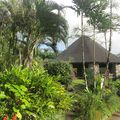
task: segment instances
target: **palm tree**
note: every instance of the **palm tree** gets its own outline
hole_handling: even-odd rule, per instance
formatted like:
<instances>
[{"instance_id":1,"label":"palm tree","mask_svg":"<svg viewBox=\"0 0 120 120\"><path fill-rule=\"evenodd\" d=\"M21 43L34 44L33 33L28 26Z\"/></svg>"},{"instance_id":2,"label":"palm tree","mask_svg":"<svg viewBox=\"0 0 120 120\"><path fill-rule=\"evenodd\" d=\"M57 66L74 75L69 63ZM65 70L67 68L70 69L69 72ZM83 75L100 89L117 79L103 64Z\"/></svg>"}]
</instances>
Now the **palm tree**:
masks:
<instances>
[{"instance_id":1,"label":"palm tree","mask_svg":"<svg viewBox=\"0 0 120 120\"><path fill-rule=\"evenodd\" d=\"M112 7L113 1L111 0L109 0L110 6L110 22L109 27L110 31L109 44L108 54L107 59L106 71L109 71L110 57L112 44Z\"/></svg>"},{"instance_id":2,"label":"palm tree","mask_svg":"<svg viewBox=\"0 0 120 120\"><path fill-rule=\"evenodd\" d=\"M74 4L75 9L79 15L81 12L81 18L82 16L81 23L81 35L83 35L83 13L84 15L84 16L89 18L89 22L92 26L93 24L94 31L93 29L94 37L94 42L93 40L94 44L93 51L94 56L93 60L94 59L93 65L94 73L94 79L95 77L95 63L96 65L95 58L96 60L95 55L95 33L96 35L95 30L100 23L99 19L102 19L100 18L104 12L102 11L106 8L107 4L107 0L95 0L97 1L91 0L73 0L73 1L75 5ZM85 73L85 66L84 51L84 41L83 43L83 62L84 76L86 76Z\"/></svg>"},{"instance_id":3,"label":"palm tree","mask_svg":"<svg viewBox=\"0 0 120 120\"><path fill-rule=\"evenodd\" d=\"M83 20L84 14L84 10L83 7L84 9L86 3L86 7L87 6L86 2L83 0L73 0L74 5L75 9L74 7L75 10L78 14L79 16L81 13L81 30L80 28L81 32L82 48L82 55L83 69L83 73L86 84L86 88L88 91L88 86L86 72L85 61L85 57L84 48L85 50L84 45L84 41L83 37L84 33L84 24Z\"/></svg>"},{"instance_id":4,"label":"palm tree","mask_svg":"<svg viewBox=\"0 0 120 120\"><path fill-rule=\"evenodd\" d=\"M48 2L36 0L17 0L13 2L12 0L7 0L9 1L3 1L4 6L8 11L10 13L11 21L9 29L12 34L12 36L10 39L10 44L12 44L13 48L13 54L17 55L18 53L19 52L16 53L17 50L20 50L22 61L22 65L32 67L33 52L34 48L45 41L46 43L46 39L50 41L51 43L51 45L50 45L54 50L55 52L56 48L57 42L62 41L66 42L65 41L65 39L64 39L67 34L67 25L65 19L60 15L62 14L57 14L54 12L52 11L61 9L60 6L53 2ZM18 48L21 47L21 50ZM11 50L11 45L10 48Z\"/></svg>"},{"instance_id":5,"label":"palm tree","mask_svg":"<svg viewBox=\"0 0 120 120\"><path fill-rule=\"evenodd\" d=\"M58 53L57 47L57 43L61 41L63 41L64 44L66 44L66 40L68 28L67 22L63 16L62 18L61 11L59 11L63 8L61 7L56 4L52 2L51 4L51 2L47 2L47 4L46 4L43 6L44 5L39 5L38 7L38 12L39 10L38 14L39 18L38 18L41 24L39 25L43 28L45 28L41 30L42 34L44 34L46 39L45 40L44 42L43 40L43 44L44 44L51 47L56 54ZM57 13L56 15L53 10L55 9ZM41 8L45 7L43 8L47 8L48 9L43 9ZM42 12L41 14L41 11L39 9L42 9ZM47 21L47 25L46 22L43 21ZM49 12L52 11L54 12Z\"/></svg>"}]
</instances>

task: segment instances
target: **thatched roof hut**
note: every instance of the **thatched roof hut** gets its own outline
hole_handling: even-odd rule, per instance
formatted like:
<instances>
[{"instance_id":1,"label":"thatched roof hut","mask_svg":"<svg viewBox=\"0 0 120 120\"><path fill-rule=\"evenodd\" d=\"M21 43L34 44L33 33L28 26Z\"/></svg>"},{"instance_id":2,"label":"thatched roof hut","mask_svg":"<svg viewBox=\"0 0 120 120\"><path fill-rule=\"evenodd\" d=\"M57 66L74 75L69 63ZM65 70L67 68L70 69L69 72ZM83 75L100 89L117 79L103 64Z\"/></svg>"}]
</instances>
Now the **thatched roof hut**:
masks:
<instances>
[{"instance_id":1,"label":"thatched roof hut","mask_svg":"<svg viewBox=\"0 0 120 120\"><path fill-rule=\"evenodd\" d=\"M82 76L83 74L82 56L82 42L81 37L71 45L64 51L60 54L58 55L57 60L68 61L71 63L72 63L74 69L75 69L77 76ZM95 58L96 66L100 68L96 68L98 69L101 68L99 72L104 74L106 68L107 58L108 51L106 49L96 42L95 43ZM94 41L87 36L83 36L84 42L84 48L85 60L85 64L86 68L92 67L90 66L93 65L94 59ZM109 67L110 73L114 74L115 76L116 72L116 65L120 63L120 58L115 55L111 53L110 56L110 63Z\"/></svg>"},{"instance_id":2,"label":"thatched roof hut","mask_svg":"<svg viewBox=\"0 0 120 120\"><path fill-rule=\"evenodd\" d=\"M82 63L82 42L81 37L71 45L64 51L60 54L59 54L57 58L58 60L69 61L72 63ZM94 52L92 51L94 51L93 47L94 49L93 45L94 47L94 41L87 36L83 36L84 41L84 45L85 61L87 63L93 63L94 59ZM96 63L106 63L107 59L107 55L108 51L106 49L96 42L95 45L95 59ZM120 63L120 60L116 55L112 54L110 56L110 63Z\"/></svg>"}]
</instances>

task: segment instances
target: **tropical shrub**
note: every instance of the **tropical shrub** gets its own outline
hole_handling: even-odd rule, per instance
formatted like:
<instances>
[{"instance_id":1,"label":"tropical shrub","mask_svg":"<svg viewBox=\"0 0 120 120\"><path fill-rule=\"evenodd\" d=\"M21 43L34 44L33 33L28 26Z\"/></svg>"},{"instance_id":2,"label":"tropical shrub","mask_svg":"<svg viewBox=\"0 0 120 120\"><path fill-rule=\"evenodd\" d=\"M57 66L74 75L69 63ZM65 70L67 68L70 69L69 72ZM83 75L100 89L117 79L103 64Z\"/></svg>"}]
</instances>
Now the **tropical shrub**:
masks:
<instances>
[{"instance_id":1,"label":"tropical shrub","mask_svg":"<svg viewBox=\"0 0 120 120\"><path fill-rule=\"evenodd\" d=\"M77 120L75 119L86 120L101 120L105 118L107 116L111 116L113 112L117 111L119 109L120 105L118 97L114 95L111 93L106 93L102 98L100 94L96 94L90 91L88 92L89 91L85 91L78 94L75 94L74 99L75 99L74 106L73 104L74 108L72 111L73 111L75 115L74 119Z\"/></svg>"},{"instance_id":2,"label":"tropical shrub","mask_svg":"<svg viewBox=\"0 0 120 120\"><path fill-rule=\"evenodd\" d=\"M46 71L47 70L49 75L54 76L60 76L59 81L61 83L67 86L71 83L72 77L71 78L72 69L71 65L69 63L63 62L49 62L51 63L47 63L45 66Z\"/></svg>"},{"instance_id":3,"label":"tropical shrub","mask_svg":"<svg viewBox=\"0 0 120 120\"><path fill-rule=\"evenodd\" d=\"M47 74L43 69L43 68L34 67L33 69L29 69L29 68L22 69L22 67L12 67L12 69L8 70L5 71L0 73L0 111L2 119L5 114L7 114L11 119L13 115L16 112L19 119L20 120L38 120L42 119L43 120L47 118L48 117L52 119L52 118L56 112L69 109L71 100L69 96L65 90L61 85L60 83L56 82L55 78L52 77Z\"/></svg>"},{"instance_id":4,"label":"tropical shrub","mask_svg":"<svg viewBox=\"0 0 120 120\"><path fill-rule=\"evenodd\" d=\"M77 101L75 103L75 109L74 107L75 115L76 115L75 119L78 118L81 120L100 120L103 116L104 115L100 112L104 111L103 109L105 108L103 107L104 105L101 101L100 96L98 96L94 94L91 92L83 91L85 92L80 93L82 94L77 94L76 93L75 98Z\"/></svg>"},{"instance_id":5,"label":"tropical shrub","mask_svg":"<svg viewBox=\"0 0 120 120\"><path fill-rule=\"evenodd\" d=\"M88 86L91 90L94 86L94 74L93 69L87 68L89 69L86 69L87 78Z\"/></svg>"},{"instance_id":6,"label":"tropical shrub","mask_svg":"<svg viewBox=\"0 0 120 120\"><path fill-rule=\"evenodd\" d=\"M73 109L71 110L74 114L74 120L101 120L105 118L107 116L111 116L113 112L117 111L120 107L120 104L118 96L113 92L112 86L109 85L110 88L101 88L101 79L99 75L95 80L96 80L96 89L90 89L89 87L89 91L85 89L85 82L82 81L84 80L80 80L74 81L72 83L73 88L74 86L74 91L73 96L74 100Z\"/></svg>"},{"instance_id":7,"label":"tropical shrub","mask_svg":"<svg viewBox=\"0 0 120 120\"><path fill-rule=\"evenodd\" d=\"M111 87L112 86L111 88L112 92L113 92L119 96L120 96L120 80L118 79L114 81L110 81L109 83Z\"/></svg>"},{"instance_id":8,"label":"tropical shrub","mask_svg":"<svg viewBox=\"0 0 120 120\"><path fill-rule=\"evenodd\" d=\"M120 106L119 97L115 94L109 89L105 89L103 92L102 97L102 103L103 101L106 105L106 110L105 115L109 116L113 115L111 114L113 113L120 109Z\"/></svg>"}]
</instances>

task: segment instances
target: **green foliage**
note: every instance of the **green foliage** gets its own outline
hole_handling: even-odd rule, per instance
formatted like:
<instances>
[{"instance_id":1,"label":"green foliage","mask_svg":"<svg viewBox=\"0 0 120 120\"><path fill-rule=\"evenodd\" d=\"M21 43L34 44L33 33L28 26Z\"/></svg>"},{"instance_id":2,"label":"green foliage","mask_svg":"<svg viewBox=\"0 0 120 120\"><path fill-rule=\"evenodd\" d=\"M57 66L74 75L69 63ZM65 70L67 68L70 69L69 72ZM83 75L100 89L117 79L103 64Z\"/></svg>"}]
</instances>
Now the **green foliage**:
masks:
<instances>
[{"instance_id":1,"label":"green foliage","mask_svg":"<svg viewBox=\"0 0 120 120\"><path fill-rule=\"evenodd\" d=\"M44 68L36 68L37 66L31 70L27 68L26 69L22 69L22 67L12 67L12 69L10 70L6 70L5 72L1 72L0 75L0 91L1 89L0 96L0 113L2 113L2 115L7 114L11 116L12 115L15 113L17 113L18 118L24 120L33 119L37 120L41 119L43 120L47 118L45 117L49 117L51 118L60 111L63 110L68 110L70 106L70 102L71 100L69 96L65 90L54 78L49 76L43 69Z\"/></svg>"},{"instance_id":2,"label":"green foliage","mask_svg":"<svg viewBox=\"0 0 120 120\"><path fill-rule=\"evenodd\" d=\"M67 33L68 29L67 22L64 17L60 14L55 13L56 9L60 13L61 6L60 6L56 3L51 1L37 0L9 0L5 1L0 1L0 17L1 15L0 24L0 52L2 53L0 56L0 63L2 58L6 61L11 59L10 64L14 64L17 58L18 60L19 58L19 64L23 64L22 65L31 67L33 54L34 49L40 45L41 44L45 44L52 48L56 53L57 51L57 43L63 41L65 44L66 42ZM9 57L10 55L9 59L5 57L8 55ZM7 50L7 55L5 55L5 54Z\"/></svg>"},{"instance_id":3,"label":"green foliage","mask_svg":"<svg viewBox=\"0 0 120 120\"><path fill-rule=\"evenodd\" d=\"M106 104L106 108L105 115L109 116L113 115L111 114L113 113L120 109L120 105L119 98L115 93L114 95L110 89L107 89L103 91L102 99L105 104Z\"/></svg>"},{"instance_id":4,"label":"green foliage","mask_svg":"<svg viewBox=\"0 0 120 120\"><path fill-rule=\"evenodd\" d=\"M78 95L74 97L78 97L77 101L78 100L75 104L76 104L76 105L75 109L77 110L77 114L76 116L80 118L82 120L100 120L102 118L102 114L100 112L102 111L103 107L100 97L101 96L98 96L94 94L91 92L84 92L80 94L81 97L78 96Z\"/></svg>"},{"instance_id":5,"label":"green foliage","mask_svg":"<svg viewBox=\"0 0 120 120\"><path fill-rule=\"evenodd\" d=\"M117 89L117 93L120 97L120 80L118 79L115 83L115 87L113 87Z\"/></svg>"},{"instance_id":6,"label":"green foliage","mask_svg":"<svg viewBox=\"0 0 120 120\"><path fill-rule=\"evenodd\" d=\"M76 91L74 92L77 93L84 91L85 87L85 80L79 79L74 79L76 80L72 80L71 84L69 85L69 89Z\"/></svg>"},{"instance_id":7,"label":"green foliage","mask_svg":"<svg viewBox=\"0 0 120 120\"><path fill-rule=\"evenodd\" d=\"M95 94L95 93L90 91L88 92L89 91L85 91L78 94L75 94L75 98L74 107L73 111L75 112L75 117L76 115L75 119L78 118L81 120L100 120L104 118L106 117L104 116L111 116L113 112L117 111L120 106L119 100L118 97L109 92L105 92L105 93L101 98L101 94Z\"/></svg>"},{"instance_id":8,"label":"green foliage","mask_svg":"<svg viewBox=\"0 0 120 120\"><path fill-rule=\"evenodd\" d=\"M74 91L73 95L74 101L73 106L74 106L72 110L70 110L74 113L74 117L72 117L76 120L99 120L103 119L108 116L111 116L112 114L113 113L119 109L120 107L119 97L116 95L115 90L116 90L113 84L115 85L115 84L112 80L111 83L109 85L109 89L107 88L101 88L101 77L99 76L95 78L96 84L96 89L90 88L89 87L89 91L86 91L85 86L85 81L81 80L77 80L73 81L71 85L72 85Z\"/></svg>"},{"instance_id":9,"label":"green foliage","mask_svg":"<svg viewBox=\"0 0 120 120\"><path fill-rule=\"evenodd\" d=\"M94 28L95 30L96 28L101 32L102 32L106 33L109 29L110 27L113 28L114 26L113 20L112 22L110 19L110 15L104 11L106 10L109 3L109 1L107 0L73 0L74 6L74 8L79 15L81 11L85 14L85 17L89 17L88 21L87 21L90 26L91 24Z\"/></svg>"},{"instance_id":10,"label":"green foliage","mask_svg":"<svg viewBox=\"0 0 120 120\"><path fill-rule=\"evenodd\" d=\"M88 86L91 90L94 89L94 73L93 69L88 69L90 68L86 69L87 78Z\"/></svg>"},{"instance_id":11,"label":"green foliage","mask_svg":"<svg viewBox=\"0 0 120 120\"><path fill-rule=\"evenodd\" d=\"M110 81L109 84L111 87L112 92L120 96L120 80L118 79L114 81Z\"/></svg>"},{"instance_id":12,"label":"green foliage","mask_svg":"<svg viewBox=\"0 0 120 120\"><path fill-rule=\"evenodd\" d=\"M40 51L39 51L37 56L38 56L44 60L46 60L47 58L47 60L51 59L55 59L56 56L54 52L48 51L50 50L45 49L44 52Z\"/></svg>"},{"instance_id":13,"label":"green foliage","mask_svg":"<svg viewBox=\"0 0 120 120\"><path fill-rule=\"evenodd\" d=\"M52 63L48 63L45 65L45 69L49 72L47 73L50 74L52 76L60 76L59 81L60 82L65 85L68 86L72 79L71 77L72 69L71 65L69 63L63 62L50 62Z\"/></svg>"}]
</instances>

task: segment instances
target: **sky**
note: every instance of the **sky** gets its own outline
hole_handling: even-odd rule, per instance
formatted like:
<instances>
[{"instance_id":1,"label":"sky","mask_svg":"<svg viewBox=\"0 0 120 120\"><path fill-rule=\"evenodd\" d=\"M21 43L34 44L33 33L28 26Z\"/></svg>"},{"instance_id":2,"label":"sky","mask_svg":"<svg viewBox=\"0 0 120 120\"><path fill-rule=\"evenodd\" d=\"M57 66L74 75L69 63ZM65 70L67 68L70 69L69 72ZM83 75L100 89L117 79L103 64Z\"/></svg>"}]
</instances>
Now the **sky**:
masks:
<instances>
[{"instance_id":1,"label":"sky","mask_svg":"<svg viewBox=\"0 0 120 120\"><path fill-rule=\"evenodd\" d=\"M71 36L75 35L74 32L74 28L80 27L80 19L74 11L70 9L65 9L64 11L64 15L67 21L68 21L69 29L69 36ZM119 54L120 52L120 31L119 33L117 32L113 32L112 37L112 53L117 54ZM61 5L62 5L66 6L73 5L72 0L52 0L54 1ZM104 46L104 38L102 34L98 34L96 37L96 41L99 41L97 42ZM114 11L114 13L120 14L120 5L119 7L120 3L120 0L114 0L118 5L118 6ZM60 50L64 50L65 48L64 44L60 43L58 46L58 47ZM70 38L68 42L68 45L72 44L75 40L75 39ZM85 27L87 24L85 19L85 21Z\"/></svg>"}]
</instances>

